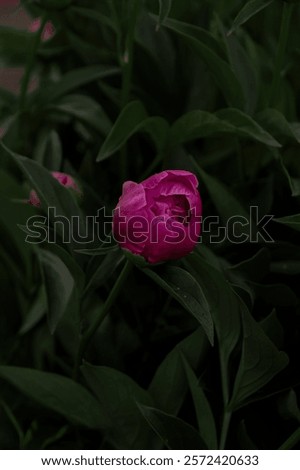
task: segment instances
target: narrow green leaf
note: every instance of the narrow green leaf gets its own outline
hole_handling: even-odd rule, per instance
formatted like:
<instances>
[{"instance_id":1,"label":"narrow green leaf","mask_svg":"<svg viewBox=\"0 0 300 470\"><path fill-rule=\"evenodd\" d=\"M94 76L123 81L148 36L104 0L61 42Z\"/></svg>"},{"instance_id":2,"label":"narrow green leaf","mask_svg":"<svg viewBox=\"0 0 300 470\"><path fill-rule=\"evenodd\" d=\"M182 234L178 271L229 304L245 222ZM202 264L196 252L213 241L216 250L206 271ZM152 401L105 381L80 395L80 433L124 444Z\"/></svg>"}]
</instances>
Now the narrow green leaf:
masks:
<instances>
[{"instance_id":1,"label":"narrow green leaf","mask_svg":"<svg viewBox=\"0 0 300 470\"><path fill-rule=\"evenodd\" d=\"M203 328L211 344L213 345L214 339L214 328L209 305L205 296L200 286L193 276L187 271L179 267L173 266L166 266L163 271L159 274L153 270L147 268L142 270L173 297L190 313L195 317Z\"/></svg>"},{"instance_id":2,"label":"narrow green leaf","mask_svg":"<svg viewBox=\"0 0 300 470\"><path fill-rule=\"evenodd\" d=\"M208 449L218 449L218 443L215 422L213 414L208 400L194 372L184 357L183 355L182 358L190 389L192 396L197 418L199 432Z\"/></svg>"},{"instance_id":3,"label":"narrow green leaf","mask_svg":"<svg viewBox=\"0 0 300 470\"><path fill-rule=\"evenodd\" d=\"M101 148L96 161L103 161L109 157L123 146L132 135L138 132L145 132L149 134L155 145L157 150L160 151L165 144L168 131L168 124L162 117L149 117L143 105L140 101L132 101L122 110Z\"/></svg>"},{"instance_id":4,"label":"narrow green leaf","mask_svg":"<svg viewBox=\"0 0 300 470\"><path fill-rule=\"evenodd\" d=\"M110 252L118 250L118 245L114 244L116 245L109 245L105 246L101 245L100 247L96 248L86 249L84 249L74 250L78 253L87 255L92 256L101 256L105 255Z\"/></svg>"},{"instance_id":5,"label":"narrow green leaf","mask_svg":"<svg viewBox=\"0 0 300 470\"><path fill-rule=\"evenodd\" d=\"M106 423L102 414L100 411L98 402L84 387L65 377L55 374L24 368L8 366L0 366L0 377L10 383L23 393L43 406L64 416L70 421L89 428L98 429L104 428Z\"/></svg>"},{"instance_id":6,"label":"narrow green leaf","mask_svg":"<svg viewBox=\"0 0 300 470\"><path fill-rule=\"evenodd\" d=\"M275 148L281 147L280 143L278 142L248 115L236 109L230 108L218 111L214 114L203 111L192 111L179 118L173 125L171 129L171 135L170 140L174 146L196 139L208 137L215 137L221 134L229 134L253 140Z\"/></svg>"},{"instance_id":7,"label":"narrow green leaf","mask_svg":"<svg viewBox=\"0 0 300 470\"><path fill-rule=\"evenodd\" d=\"M172 4L172 0L159 0L159 11L158 28L163 23L168 16L170 12Z\"/></svg>"},{"instance_id":8,"label":"narrow green leaf","mask_svg":"<svg viewBox=\"0 0 300 470\"><path fill-rule=\"evenodd\" d=\"M48 321L51 334L53 334L59 322L63 316L70 302L75 286L75 281L67 267L60 258L49 251L45 250L39 250L38 254L41 262L47 295L48 305Z\"/></svg>"},{"instance_id":9,"label":"narrow green leaf","mask_svg":"<svg viewBox=\"0 0 300 470\"><path fill-rule=\"evenodd\" d=\"M211 73L214 80L219 89L221 90L229 105L239 108L244 108L244 99L242 90L238 80L227 62L216 53L214 48L212 48L210 43L203 41L203 33L199 39L197 28L179 21L168 19L164 21L164 26L170 29L183 38L183 39L204 62Z\"/></svg>"},{"instance_id":10,"label":"narrow green leaf","mask_svg":"<svg viewBox=\"0 0 300 470\"><path fill-rule=\"evenodd\" d=\"M228 35L232 34L238 27L245 23L252 17L272 3L273 3L274 0L249 0L243 7L234 20L231 29L229 30Z\"/></svg>"},{"instance_id":11,"label":"narrow green leaf","mask_svg":"<svg viewBox=\"0 0 300 470\"><path fill-rule=\"evenodd\" d=\"M285 217L272 219L276 222L282 224L293 229L297 231L300 231L300 214L295 214L293 215L287 216Z\"/></svg>"},{"instance_id":12,"label":"narrow green leaf","mask_svg":"<svg viewBox=\"0 0 300 470\"><path fill-rule=\"evenodd\" d=\"M194 449L203 450L207 448L200 436L194 428L187 423L180 419L156 409L150 407L139 405L140 410L145 419L161 440L166 447L171 450L190 450Z\"/></svg>"},{"instance_id":13,"label":"narrow green leaf","mask_svg":"<svg viewBox=\"0 0 300 470\"><path fill-rule=\"evenodd\" d=\"M243 343L241 359L235 381L232 397L229 406L234 409L242 406L246 399L260 390L265 385L276 375L288 365L288 356L283 352L279 351L271 341L265 334L258 323L257 324L244 305L241 311L242 315L243 333Z\"/></svg>"},{"instance_id":14,"label":"narrow green leaf","mask_svg":"<svg viewBox=\"0 0 300 470\"><path fill-rule=\"evenodd\" d=\"M107 435L115 444L119 449L141 449L148 445L151 439L151 435L146 427L136 404L138 402L147 405L151 405L152 401L148 393L137 384L128 376L117 370L107 367L86 364L80 368L83 375L89 386L95 395L102 409L105 410L109 424L107 431Z\"/></svg>"},{"instance_id":15,"label":"narrow green leaf","mask_svg":"<svg viewBox=\"0 0 300 470\"><path fill-rule=\"evenodd\" d=\"M41 319L46 314L47 310L47 301L45 288L43 284L39 289L39 290L33 303L25 318L19 331L19 334L22 335L26 333L32 329Z\"/></svg>"},{"instance_id":16,"label":"narrow green leaf","mask_svg":"<svg viewBox=\"0 0 300 470\"><path fill-rule=\"evenodd\" d=\"M184 400L187 389L187 383L186 376L181 357L183 355L192 369L198 368L202 362L204 363L209 346L209 344L202 328L198 328L197 330L176 345L174 349L167 355L157 369L149 387L149 391L157 406L164 411L171 414L177 414ZM170 387L170 383L176 384L176 387Z\"/></svg>"}]
</instances>

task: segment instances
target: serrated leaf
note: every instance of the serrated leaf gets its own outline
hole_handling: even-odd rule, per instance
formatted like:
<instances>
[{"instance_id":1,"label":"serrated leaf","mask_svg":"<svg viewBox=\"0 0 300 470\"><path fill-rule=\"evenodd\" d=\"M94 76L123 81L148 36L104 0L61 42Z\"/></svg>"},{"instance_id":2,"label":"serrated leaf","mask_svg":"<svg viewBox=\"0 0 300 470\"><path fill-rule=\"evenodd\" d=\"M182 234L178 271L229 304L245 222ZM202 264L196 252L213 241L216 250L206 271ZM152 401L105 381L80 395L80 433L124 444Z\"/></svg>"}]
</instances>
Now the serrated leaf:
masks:
<instances>
[{"instance_id":1,"label":"serrated leaf","mask_svg":"<svg viewBox=\"0 0 300 470\"><path fill-rule=\"evenodd\" d=\"M103 144L97 157L96 161L103 161L109 157L123 146L132 135L138 132L146 132L153 141L158 151L162 149L166 141L168 130L168 123L161 117L149 117L143 105L140 101L132 101L122 110L106 139Z\"/></svg>"},{"instance_id":2,"label":"serrated leaf","mask_svg":"<svg viewBox=\"0 0 300 470\"><path fill-rule=\"evenodd\" d=\"M37 402L41 405L64 416L70 421L89 428L96 429L101 429L106 427L106 422L99 408L97 400L82 386L68 378L55 374L31 369L8 366L0 366L0 377L15 386L18 390Z\"/></svg>"},{"instance_id":3,"label":"serrated leaf","mask_svg":"<svg viewBox=\"0 0 300 470\"><path fill-rule=\"evenodd\" d=\"M232 34L238 27L245 23L252 17L265 8L271 4L275 0L250 0L245 4L236 17L233 22L233 24L231 28L228 33L228 35Z\"/></svg>"},{"instance_id":4,"label":"serrated leaf","mask_svg":"<svg viewBox=\"0 0 300 470\"><path fill-rule=\"evenodd\" d=\"M180 419L156 409L155 408L139 405L140 410L145 419L161 440L166 447L171 450L178 450L199 449L197 450L208 449L195 429L187 423Z\"/></svg>"},{"instance_id":5,"label":"serrated leaf","mask_svg":"<svg viewBox=\"0 0 300 470\"><path fill-rule=\"evenodd\" d=\"M152 401L148 393L137 384L128 376L117 370L108 367L96 366L86 364L80 368L84 377L100 404L101 408L105 410L109 424L107 431L107 435L115 444L119 449L138 449L145 448L151 440L151 435L144 423L136 403L138 402L147 405L151 405Z\"/></svg>"},{"instance_id":6,"label":"serrated leaf","mask_svg":"<svg viewBox=\"0 0 300 470\"><path fill-rule=\"evenodd\" d=\"M209 305L205 296L199 284L188 271L176 266L167 266L159 274L153 270L146 268L143 271L174 298L190 313L195 317L203 328L211 344L213 345L214 339L214 328Z\"/></svg>"}]
</instances>

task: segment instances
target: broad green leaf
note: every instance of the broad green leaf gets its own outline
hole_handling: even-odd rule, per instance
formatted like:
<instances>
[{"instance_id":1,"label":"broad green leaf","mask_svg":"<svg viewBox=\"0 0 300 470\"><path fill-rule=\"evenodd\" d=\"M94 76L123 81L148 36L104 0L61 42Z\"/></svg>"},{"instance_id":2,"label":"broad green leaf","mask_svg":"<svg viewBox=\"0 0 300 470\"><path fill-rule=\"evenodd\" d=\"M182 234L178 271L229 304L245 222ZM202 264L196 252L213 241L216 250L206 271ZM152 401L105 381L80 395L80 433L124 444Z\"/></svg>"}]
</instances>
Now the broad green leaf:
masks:
<instances>
[{"instance_id":1,"label":"broad green leaf","mask_svg":"<svg viewBox=\"0 0 300 470\"><path fill-rule=\"evenodd\" d=\"M42 165L49 170L56 171L61 168L63 156L62 144L58 133L54 130L48 131L50 130L46 128L45 130L40 132L37 141L34 151L33 155L33 159Z\"/></svg>"},{"instance_id":2,"label":"broad green leaf","mask_svg":"<svg viewBox=\"0 0 300 470\"><path fill-rule=\"evenodd\" d=\"M234 20L231 28L229 32L228 31L228 35L232 34L238 27L245 23L252 17L272 3L273 3L274 0L249 0L243 7L238 14Z\"/></svg>"},{"instance_id":3,"label":"broad green leaf","mask_svg":"<svg viewBox=\"0 0 300 470\"><path fill-rule=\"evenodd\" d=\"M102 285L109 279L123 260L124 256L121 250L114 251L114 250L106 254L102 262L99 263L99 258L96 256L92 258L88 266L87 273L87 283L85 289L85 293L90 292L94 288L100 287Z\"/></svg>"},{"instance_id":4,"label":"broad green leaf","mask_svg":"<svg viewBox=\"0 0 300 470\"><path fill-rule=\"evenodd\" d=\"M247 308L244 305L241 310L242 315L243 333L243 340L242 353L236 377L231 400L229 406L233 409L240 407L251 396L257 392L282 370L286 367L289 361L287 355L283 352L279 351L266 335L259 325L250 314Z\"/></svg>"},{"instance_id":5,"label":"broad green leaf","mask_svg":"<svg viewBox=\"0 0 300 470\"><path fill-rule=\"evenodd\" d=\"M296 214L288 216L279 218L272 219L276 222L282 224L293 229L297 231L300 231L300 214Z\"/></svg>"},{"instance_id":6,"label":"broad green leaf","mask_svg":"<svg viewBox=\"0 0 300 470\"><path fill-rule=\"evenodd\" d=\"M159 12L158 27L162 25L162 24L168 16L170 12L172 4L172 0L159 0Z\"/></svg>"},{"instance_id":7,"label":"broad green leaf","mask_svg":"<svg viewBox=\"0 0 300 470\"><path fill-rule=\"evenodd\" d=\"M259 323L261 327L266 334L278 349L283 349L284 345L284 331L282 326L278 318L275 307L270 314L261 321Z\"/></svg>"},{"instance_id":8,"label":"broad green leaf","mask_svg":"<svg viewBox=\"0 0 300 470\"><path fill-rule=\"evenodd\" d=\"M182 305L184 309L193 315L198 321L203 328L211 344L214 342L214 334L213 321L211 316L210 307L200 285L198 283L189 272L179 267L173 266L166 266L162 272L158 273L151 269L146 268L143 271Z\"/></svg>"},{"instance_id":9,"label":"broad green leaf","mask_svg":"<svg viewBox=\"0 0 300 470\"><path fill-rule=\"evenodd\" d=\"M174 450L183 450L194 449L203 450L207 448L200 436L194 428L184 421L173 416L151 407L139 405L141 413L149 425L159 437L167 449Z\"/></svg>"},{"instance_id":10,"label":"broad green leaf","mask_svg":"<svg viewBox=\"0 0 300 470\"><path fill-rule=\"evenodd\" d=\"M208 137L215 137L221 134L228 134L245 138L260 142L268 146L275 147L282 147L279 143L248 115L236 109L229 108L218 111L214 114L203 111L192 111L179 118L173 125L171 129L171 135L170 140L174 146L193 140Z\"/></svg>"},{"instance_id":11,"label":"broad green leaf","mask_svg":"<svg viewBox=\"0 0 300 470\"><path fill-rule=\"evenodd\" d=\"M55 82L52 84L47 85L45 90L42 90L42 94L45 98L46 102L52 102L63 96L72 92L76 89L92 82L97 81L104 78L113 76L119 73L119 68L106 65L96 65L94 66L89 66L75 69L67 73L61 77L59 81Z\"/></svg>"},{"instance_id":12,"label":"broad green leaf","mask_svg":"<svg viewBox=\"0 0 300 470\"><path fill-rule=\"evenodd\" d=\"M57 326L67 309L75 288L75 281L69 270L60 258L49 251L43 249L38 251L39 256L43 270L43 274L47 296L48 306L48 321L51 334L53 334Z\"/></svg>"},{"instance_id":13,"label":"broad green leaf","mask_svg":"<svg viewBox=\"0 0 300 470\"><path fill-rule=\"evenodd\" d=\"M189 365L183 355L182 357L184 366L195 409L197 418L199 432L208 449L217 449L218 445L216 429L214 417L208 400L194 372Z\"/></svg>"},{"instance_id":14,"label":"broad green leaf","mask_svg":"<svg viewBox=\"0 0 300 470\"><path fill-rule=\"evenodd\" d=\"M120 449L136 449L147 448L151 439L151 434L147 428L137 406L137 402L147 405L151 405L152 401L148 393L137 384L128 376L117 370L108 367L100 366L94 366L86 364L80 368L82 373L90 388L95 395L102 409L105 410L109 424L106 434L109 439Z\"/></svg>"},{"instance_id":15,"label":"broad green leaf","mask_svg":"<svg viewBox=\"0 0 300 470\"><path fill-rule=\"evenodd\" d=\"M294 177L291 176L283 161L281 157L279 157L280 164L283 172L287 180L291 191L291 195L294 197L300 196L300 178Z\"/></svg>"},{"instance_id":16,"label":"broad green leaf","mask_svg":"<svg viewBox=\"0 0 300 470\"><path fill-rule=\"evenodd\" d=\"M164 26L170 29L183 38L183 39L203 61L211 73L214 80L226 99L227 103L231 106L239 108L244 108L244 103L243 92L239 83L235 75L227 62L216 53L214 48L211 47L212 40L208 43L202 31L197 28L175 20L168 19L164 22Z\"/></svg>"},{"instance_id":17,"label":"broad green leaf","mask_svg":"<svg viewBox=\"0 0 300 470\"><path fill-rule=\"evenodd\" d=\"M269 132L274 136L282 137L286 137L300 143L300 136L295 127L293 123L289 123L283 114L277 110L272 108L267 108L260 112L255 116L256 121L265 129Z\"/></svg>"},{"instance_id":18,"label":"broad green leaf","mask_svg":"<svg viewBox=\"0 0 300 470\"><path fill-rule=\"evenodd\" d=\"M157 407L170 414L177 414L184 400L188 388L186 376L181 358L183 355L192 369L198 368L200 363L204 363L209 346L205 335L201 327L176 345L174 349L169 353L158 367L149 387L149 391L154 400ZM176 384L176 387L170 387L170 383Z\"/></svg>"},{"instance_id":19,"label":"broad green leaf","mask_svg":"<svg viewBox=\"0 0 300 470\"><path fill-rule=\"evenodd\" d=\"M15 386L19 391L37 402L44 407L49 409L62 415L72 422L93 429L101 429L106 427L106 422L96 399L82 386L76 383L70 379L60 375L26 368L22 368L10 366L0 366L0 377Z\"/></svg>"},{"instance_id":20,"label":"broad green leaf","mask_svg":"<svg viewBox=\"0 0 300 470\"><path fill-rule=\"evenodd\" d=\"M198 165L194 159L192 159L193 164L196 170L200 177L200 180L204 183L211 198L223 222L225 222L232 217L241 216L249 221L249 215L244 208L240 203L234 196L230 190L223 183L207 173ZM247 226L243 226L243 232L248 235L250 232L250 228L248 224Z\"/></svg>"},{"instance_id":21,"label":"broad green leaf","mask_svg":"<svg viewBox=\"0 0 300 470\"><path fill-rule=\"evenodd\" d=\"M78 94L62 96L59 101L55 102L55 104L51 104L45 109L49 112L54 113L64 114L76 119L91 128L103 135L107 135L111 128L111 122L101 106L93 99L87 96Z\"/></svg>"},{"instance_id":22,"label":"broad green leaf","mask_svg":"<svg viewBox=\"0 0 300 470\"><path fill-rule=\"evenodd\" d=\"M149 117L143 105L140 101L132 101L122 110L101 148L96 161L103 161L109 157L123 146L132 135L138 132L144 132L148 134L156 147L157 151L161 151L165 144L168 134L168 123L161 117Z\"/></svg>"}]
</instances>

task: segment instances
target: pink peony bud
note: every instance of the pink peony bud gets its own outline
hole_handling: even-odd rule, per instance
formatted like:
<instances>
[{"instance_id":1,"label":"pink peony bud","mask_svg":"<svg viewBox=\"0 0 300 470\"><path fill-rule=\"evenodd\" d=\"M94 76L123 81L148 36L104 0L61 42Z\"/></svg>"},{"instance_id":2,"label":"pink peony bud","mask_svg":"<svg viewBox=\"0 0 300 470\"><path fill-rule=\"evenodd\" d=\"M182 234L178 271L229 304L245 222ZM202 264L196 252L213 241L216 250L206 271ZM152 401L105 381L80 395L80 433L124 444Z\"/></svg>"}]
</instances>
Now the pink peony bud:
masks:
<instances>
[{"instance_id":1,"label":"pink peony bud","mask_svg":"<svg viewBox=\"0 0 300 470\"><path fill-rule=\"evenodd\" d=\"M71 188L79 194L81 194L81 192L78 186L73 178L69 175L61 172L54 171L50 173L52 174L52 176L63 186L67 188ZM35 190L31 190L28 202L32 205L38 207L41 205L40 200Z\"/></svg>"},{"instance_id":2,"label":"pink peony bud","mask_svg":"<svg viewBox=\"0 0 300 470\"><path fill-rule=\"evenodd\" d=\"M46 41L52 38L55 34L55 29L53 25L49 20L45 25L45 26L42 33L42 41ZM29 26L28 30L33 33L37 32L41 26L41 18L37 18L33 20Z\"/></svg>"},{"instance_id":3,"label":"pink peony bud","mask_svg":"<svg viewBox=\"0 0 300 470\"><path fill-rule=\"evenodd\" d=\"M152 176L138 184L130 181L125 182L123 186L123 192L114 211L113 222L113 229L114 237L122 248L143 257L150 263L155 263L172 259L177 259L186 255L193 250L198 241L201 230L202 203L198 189L198 182L196 176L188 171L180 170L167 170Z\"/></svg>"}]
</instances>

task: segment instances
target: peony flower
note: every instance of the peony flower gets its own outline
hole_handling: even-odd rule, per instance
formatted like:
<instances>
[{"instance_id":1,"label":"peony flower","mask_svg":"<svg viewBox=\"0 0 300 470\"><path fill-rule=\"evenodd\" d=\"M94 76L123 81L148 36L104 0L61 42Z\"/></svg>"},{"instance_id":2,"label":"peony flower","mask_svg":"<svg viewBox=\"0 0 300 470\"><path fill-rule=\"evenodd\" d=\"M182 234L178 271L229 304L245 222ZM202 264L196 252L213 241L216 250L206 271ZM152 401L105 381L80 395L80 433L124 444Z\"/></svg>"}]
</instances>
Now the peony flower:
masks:
<instances>
[{"instance_id":1,"label":"peony flower","mask_svg":"<svg viewBox=\"0 0 300 470\"><path fill-rule=\"evenodd\" d=\"M73 178L69 175L61 172L54 171L50 173L52 174L52 176L63 186L67 188L71 188L79 194L81 194L81 192L78 186ZM35 190L31 190L28 202L32 205L38 207L41 205L40 200Z\"/></svg>"},{"instance_id":2,"label":"peony flower","mask_svg":"<svg viewBox=\"0 0 300 470\"><path fill-rule=\"evenodd\" d=\"M42 33L42 41L46 41L50 39L54 36L55 32L55 29L53 25L49 20L45 25L45 26ZM28 30L33 33L37 32L41 26L41 18L37 18L33 20L29 26Z\"/></svg>"},{"instance_id":3,"label":"peony flower","mask_svg":"<svg viewBox=\"0 0 300 470\"><path fill-rule=\"evenodd\" d=\"M180 170L167 170L152 176L138 184L130 181L124 182L122 194L114 211L113 220L113 233L116 240L122 248L143 257L150 263L155 263L171 259L177 259L186 255L193 250L199 238L201 230L201 223L202 205L200 195L198 191L198 182L196 176L188 171Z\"/></svg>"}]
</instances>

